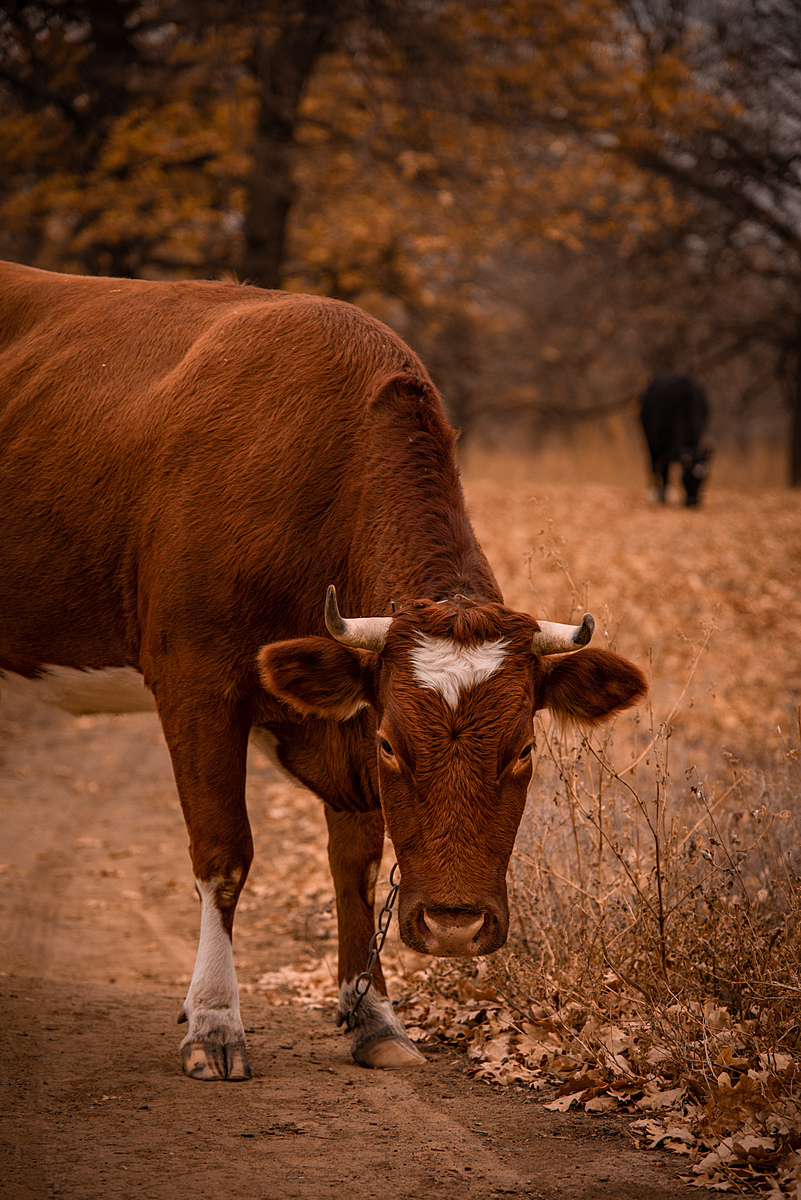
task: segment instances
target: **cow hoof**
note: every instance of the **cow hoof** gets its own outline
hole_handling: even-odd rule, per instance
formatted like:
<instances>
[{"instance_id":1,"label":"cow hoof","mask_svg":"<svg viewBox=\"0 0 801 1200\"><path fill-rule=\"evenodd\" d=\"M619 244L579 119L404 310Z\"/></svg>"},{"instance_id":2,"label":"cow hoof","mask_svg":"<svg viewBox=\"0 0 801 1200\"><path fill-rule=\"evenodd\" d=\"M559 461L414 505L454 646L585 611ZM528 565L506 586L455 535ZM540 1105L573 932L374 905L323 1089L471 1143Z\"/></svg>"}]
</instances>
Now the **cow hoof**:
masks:
<instances>
[{"instance_id":1,"label":"cow hoof","mask_svg":"<svg viewBox=\"0 0 801 1200\"><path fill-rule=\"evenodd\" d=\"M337 1012L337 1024L347 1023L353 1031L351 1054L357 1064L366 1068L389 1069L419 1065L427 1061L411 1042L388 997L377 994L375 990L366 991L359 1003L355 1004L355 987L351 984L342 984L340 991L340 1000Z\"/></svg>"},{"instance_id":2,"label":"cow hoof","mask_svg":"<svg viewBox=\"0 0 801 1200\"><path fill-rule=\"evenodd\" d=\"M407 1037L398 1035L378 1040L374 1040L353 1049L353 1057L360 1066L377 1069L394 1069L420 1065L427 1061Z\"/></svg>"},{"instance_id":3,"label":"cow hoof","mask_svg":"<svg viewBox=\"0 0 801 1200\"><path fill-rule=\"evenodd\" d=\"M189 1078L207 1081L236 1081L249 1079L251 1074L245 1046L241 1044L228 1046L218 1043L191 1041L181 1046L183 1071Z\"/></svg>"}]
</instances>

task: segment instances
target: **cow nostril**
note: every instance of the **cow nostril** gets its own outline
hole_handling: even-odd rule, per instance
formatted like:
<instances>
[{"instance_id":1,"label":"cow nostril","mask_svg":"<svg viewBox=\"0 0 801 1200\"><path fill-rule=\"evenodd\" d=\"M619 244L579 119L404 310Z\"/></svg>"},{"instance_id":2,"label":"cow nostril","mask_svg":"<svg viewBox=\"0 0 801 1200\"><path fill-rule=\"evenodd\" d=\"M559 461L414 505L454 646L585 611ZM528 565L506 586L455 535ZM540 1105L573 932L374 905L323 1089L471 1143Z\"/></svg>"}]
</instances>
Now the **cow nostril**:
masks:
<instances>
[{"instance_id":1,"label":"cow nostril","mask_svg":"<svg viewBox=\"0 0 801 1200\"><path fill-rule=\"evenodd\" d=\"M423 912L424 921L430 932L438 939L456 940L466 943L470 942L483 926L484 922L484 914L466 920L462 915L456 919L438 919L427 912Z\"/></svg>"},{"instance_id":2,"label":"cow nostril","mask_svg":"<svg viewBox=\"0 0 801 1200\"><path fill-rule=\"evenodd\" d=\"M419 901L401 915L400 931L404 942L417 951L441 957L468 958L489 953L499 948L506 939L505 909L490 903L485 906L474 905L454 908L433 904L429 907Z\"/></svg>"}]
</instances>

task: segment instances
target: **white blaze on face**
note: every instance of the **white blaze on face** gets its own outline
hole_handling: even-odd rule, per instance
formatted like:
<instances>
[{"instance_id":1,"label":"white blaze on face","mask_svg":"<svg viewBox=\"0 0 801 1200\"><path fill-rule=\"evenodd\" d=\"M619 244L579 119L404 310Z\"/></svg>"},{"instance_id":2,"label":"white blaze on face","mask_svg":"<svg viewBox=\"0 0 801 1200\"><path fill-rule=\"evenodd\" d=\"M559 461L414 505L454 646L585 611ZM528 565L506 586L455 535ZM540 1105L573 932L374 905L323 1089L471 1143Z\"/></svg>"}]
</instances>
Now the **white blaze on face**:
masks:
<instances>
[{"instance_id":1,"label":"white blaze on face","mask_svg":"<svg viewBox=\"0 0 801 1200\"><path fill-rule=\"evenodd\" d=\"M465 646L448 639L433 638L426 635L419 635L417 647L410 652L415 679L422 687L439 693L451 708L455 709L462 693L494 675L501 668L507 652L508 642L504 639L472 646Z\"/></svg>"}]
</instances>

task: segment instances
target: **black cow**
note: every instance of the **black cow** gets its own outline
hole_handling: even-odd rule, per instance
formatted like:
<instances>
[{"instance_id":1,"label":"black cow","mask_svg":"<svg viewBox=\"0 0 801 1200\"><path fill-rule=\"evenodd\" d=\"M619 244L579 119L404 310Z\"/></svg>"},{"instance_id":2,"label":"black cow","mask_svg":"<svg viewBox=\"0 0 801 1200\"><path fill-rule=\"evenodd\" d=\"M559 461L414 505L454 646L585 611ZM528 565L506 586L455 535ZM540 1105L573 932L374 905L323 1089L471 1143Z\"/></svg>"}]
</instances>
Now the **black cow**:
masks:
<instances>
[{"instance_id":1,"label":"black cow","mask_svg":"<svg viewBox=\"0 0 801 1200\"><path fill-rule=\"evenodd\" d=\"M673 372L665 372L656 375L641 399L640 418L648 445L657 496L660 501L665 502L669 470L674 461L681 465L687 506L698 505L700 486L708 473L711 448L699 446L708 421L708 402L704 390L689 376Z\"/></svg>"}]
</instances>

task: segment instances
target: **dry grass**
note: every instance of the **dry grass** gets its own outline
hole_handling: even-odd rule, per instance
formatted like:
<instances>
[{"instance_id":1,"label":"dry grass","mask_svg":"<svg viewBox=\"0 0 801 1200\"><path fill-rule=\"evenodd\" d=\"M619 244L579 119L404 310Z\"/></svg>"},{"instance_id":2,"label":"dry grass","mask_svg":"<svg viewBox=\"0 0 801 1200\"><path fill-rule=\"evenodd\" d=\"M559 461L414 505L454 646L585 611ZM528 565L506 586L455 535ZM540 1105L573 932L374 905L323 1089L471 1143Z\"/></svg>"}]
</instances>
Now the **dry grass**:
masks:
<instances>
[{"instance_id":1,"label":"dry grass","mask_svg":"<svg viewBox=\"0 0 801 1200\"><path fill-rule=\"evenodd\" d=\"M567 460L542 483L545 459L528 471L527 463L473 458L466 463L465 484L476 527L511 604L560 621L588 608L599 622L596 638L639 662L652 678L650 699L637 714L626 715L599 736L563 735L542 721L533 786L511 869L514 928L508 949L476 974L437 966L409 979L409 1012L421 1036L447 1037L466 1050L481 1077L507 1084L558 1087L554 1107L641 1110L635 1128L645 1144L664 1146L688 1155L688 1180L723 1190L795 1196L801 1188L801 1113L795 1098L801 1065L801 948L798 943L801 756L801 495L784 490L734 492L713 481L700 511L650 506L640 460L614 484L587 483Z\"/></svg>"}]
</instances>

